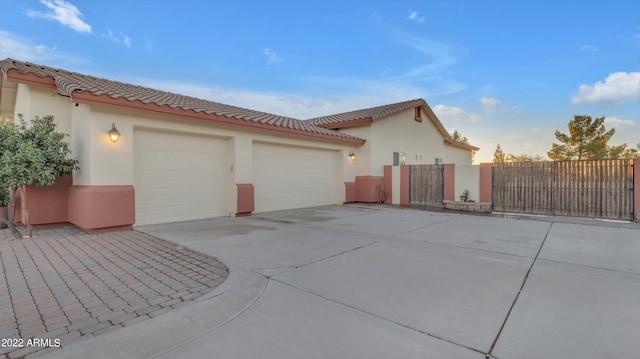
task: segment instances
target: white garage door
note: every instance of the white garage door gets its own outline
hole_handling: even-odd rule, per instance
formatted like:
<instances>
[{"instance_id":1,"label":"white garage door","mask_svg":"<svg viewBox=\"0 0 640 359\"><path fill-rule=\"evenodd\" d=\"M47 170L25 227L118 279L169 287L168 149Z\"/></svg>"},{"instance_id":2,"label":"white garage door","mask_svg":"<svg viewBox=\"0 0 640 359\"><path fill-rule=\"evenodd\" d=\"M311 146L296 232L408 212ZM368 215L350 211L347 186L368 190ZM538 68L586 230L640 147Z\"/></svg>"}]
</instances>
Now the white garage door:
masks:
<instances>
[{"instance_id":1,"label":"white garage door","mask_svg":"<svg viewBox=\"0 0 640 359\"><path fill-rule=\"evenodd\" d=\"M253 181L255 192L255 212L262 212L334 204L337 198L336 194L338 181L337 151L257 143L253 143Z\"/></svg>"},{"instance_id":2,"label":"white garage door","mask_svg":"<svg viewBox=\"0 0 640 359\"><path fill-rule=\"evenodd\" d=\"M226 188L227 168L226 141L218 138L179 133L134 129L134 175L136 218L136 225L169 222L222 216L226 215Z\"/></svg>"}]
</instances>

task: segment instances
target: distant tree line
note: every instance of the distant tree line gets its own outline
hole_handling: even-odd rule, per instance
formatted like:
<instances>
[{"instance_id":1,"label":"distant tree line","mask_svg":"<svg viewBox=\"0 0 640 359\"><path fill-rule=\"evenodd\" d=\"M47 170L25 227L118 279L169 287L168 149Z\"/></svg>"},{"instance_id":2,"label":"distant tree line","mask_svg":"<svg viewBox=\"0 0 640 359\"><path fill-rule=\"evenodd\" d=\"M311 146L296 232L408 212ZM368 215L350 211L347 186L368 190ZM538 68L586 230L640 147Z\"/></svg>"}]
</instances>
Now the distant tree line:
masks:
<instances>
[{"instance_id":1,"label":"distant tree line","mask_svg":"<svg viewBox=\"0 0 640 359\"><path fill-rule=\"evenodd\" d=\"M570 160L626 159L634 158L640 156L640 143L637 144L636 148L629 148L626 143L616 146L610 146L608 143L615 133L615 129L606 130L604 123L605 117L601 117L594 120L589 116L581 115L576 115L573 120L568 123L568 134L556 130L554 135L561 144L553 143L551 149L547 154L548 158L555 161ZM504 152L498 144L494 154L493 162L531 162L544 160L544 158L538 155L530 155L526 154L518 155L508 154Z\"/></svg>"}]
</instances>

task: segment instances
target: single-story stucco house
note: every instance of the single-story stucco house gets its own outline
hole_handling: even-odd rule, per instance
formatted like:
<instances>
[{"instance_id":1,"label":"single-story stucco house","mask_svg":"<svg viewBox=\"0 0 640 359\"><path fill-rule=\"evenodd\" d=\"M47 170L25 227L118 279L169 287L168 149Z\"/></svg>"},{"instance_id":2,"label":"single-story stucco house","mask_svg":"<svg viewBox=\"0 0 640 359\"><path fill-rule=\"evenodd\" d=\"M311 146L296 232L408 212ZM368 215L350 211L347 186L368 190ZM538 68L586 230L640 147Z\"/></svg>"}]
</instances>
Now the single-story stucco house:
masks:
<instances>
[{"instance_id":1,"label":"single-story stucco house","mask_svg":"<svg viewBox=\"0 0 640 359\"><path fill-rule=\"evenodd\" d=\"M138 225L225 216L248 215L252 213L350 202L379 200L379 185L386 165L436 163L471 164L474 147L453 140L425 101L420 99L306 120L301 120L252 110L15 60L1 60L0 117L10 121L22 113L27 120L35 116L54 115L59 131L69 134L68 140L81 169L72 175L61 179L51 188L34 190L28 195L32 220L37 224L72 223L90 232L123 229ZM107 133L115 126L121 136L113 143ZM391 194L387 193L382 200L391 203Z\"/></svg>"}]
</instances>

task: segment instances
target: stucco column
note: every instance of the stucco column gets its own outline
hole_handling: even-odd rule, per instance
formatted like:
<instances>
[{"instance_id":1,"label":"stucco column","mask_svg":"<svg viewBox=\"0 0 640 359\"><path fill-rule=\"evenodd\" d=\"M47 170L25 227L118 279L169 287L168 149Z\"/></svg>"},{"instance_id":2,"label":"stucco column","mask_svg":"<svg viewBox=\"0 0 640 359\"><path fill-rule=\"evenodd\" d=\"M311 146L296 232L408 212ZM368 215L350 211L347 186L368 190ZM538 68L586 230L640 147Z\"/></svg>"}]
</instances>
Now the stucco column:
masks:
<instances>
[{"instance_id":1,"label":"stucco column","mask_svg":"<svg viewBox=\"0 0 640 359\"><path fill-rule=\"evenodd\" d=\"M636 222L640 222L640 158L635 158L633 163L634 173L634 183L633 187L634 199L634 217Z\"/></svg>"},{"instance_id":2,"label":"stucco column","mask_svg":"<svg viewBox=\"0 0 640 359\"><path fill-rule=\"evenodd\" d=\"M239 136L231 140L232 146L232 150L230 156L234 157L230 159L232 175L232 191L235 191L235 197L236 203L230 203L230 207L235 211L235 216L246 216L251 215L255 208L254 190L253 183L253 164L252 160L253 148L253 143L251 138L247 136Z\"/></svg>"},{"instance_id":3,"label":"stucco column","mask_svg":"<svg viewBox=\"0 0 640 359\"><path fill-rule=\"evenodd\" d=\"M492 203L492 171L493 163L480 163L480 191L479 202L487 202Z\"/></svg>"},{"instance_id":4,"label":"stucco column","mask_svg":"<svg viewBox=\"0 0 640 359\"><path fill-rule=\"evenodd\" d=\"M410 165L400 165L400 205L410 205Z\"/></svg>"},{"instance_id":5,"label":"stucco column","mask_svg":"<svg viewBox=\"0 0 640 359\"><path fill-rule=\"evenodd\" d=\"M396 185L393 180L393 170L392 172L393 167L389 165L384 165L384 178L385 204L392 204L394 198L393 194L394 190L394 186Z\"/></svg>"},{"instance_id":6,"label":"stucco column","mask_svg":"<svg viewBox=\"0 0 640 359\"><path fill-rule=\"evenodd\" d=\"M455 190L456 192L455 185L455 164L444 164L444 200L455 201Z\"/></svg>"}]
</instances>

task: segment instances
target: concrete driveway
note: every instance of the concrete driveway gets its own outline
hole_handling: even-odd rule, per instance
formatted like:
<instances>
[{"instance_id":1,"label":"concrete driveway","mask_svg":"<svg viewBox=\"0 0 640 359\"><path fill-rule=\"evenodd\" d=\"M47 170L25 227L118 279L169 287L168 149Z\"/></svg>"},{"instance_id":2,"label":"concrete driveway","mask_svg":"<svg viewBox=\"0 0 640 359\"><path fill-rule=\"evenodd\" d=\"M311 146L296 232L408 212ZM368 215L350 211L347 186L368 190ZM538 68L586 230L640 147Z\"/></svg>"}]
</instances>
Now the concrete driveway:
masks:
<instances>
[{"instance_id":1,"label":"concrete driveway","mask_svg":"<svg viewBox=\"0 0 640 359\"><path fill-rule=\"evenodd\" d=\"M332 206L261 214L243 218L227 218L141 227L137 230L216 257L230 268L229 278L221 286L192 303L136 325L73 344L47 356L63 358L105 356L124 358L369 358L635 358L640 352L640 233L637 225L626 228L499 218L371 206Z\"/></svg>"}]
</instances>

